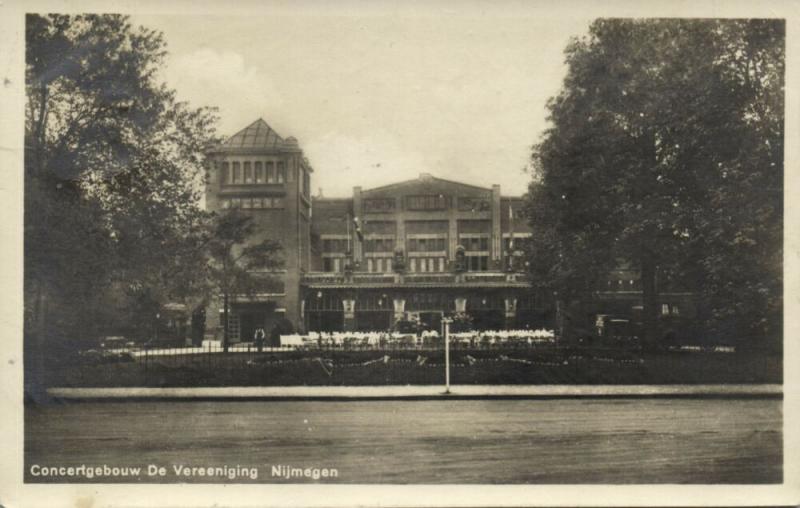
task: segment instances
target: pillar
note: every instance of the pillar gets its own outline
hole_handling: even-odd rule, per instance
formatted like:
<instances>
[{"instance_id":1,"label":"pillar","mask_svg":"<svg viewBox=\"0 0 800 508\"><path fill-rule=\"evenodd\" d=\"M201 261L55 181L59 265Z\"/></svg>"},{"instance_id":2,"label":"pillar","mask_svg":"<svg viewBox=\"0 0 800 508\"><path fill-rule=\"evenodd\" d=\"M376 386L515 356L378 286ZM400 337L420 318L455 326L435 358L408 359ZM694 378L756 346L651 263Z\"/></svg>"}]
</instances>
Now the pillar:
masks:
<instances>
[{"instance_id":1,"label":"pillar","mask_svg":"<svg viewBox=\"0 0 800 508\"><path fill-rule=\"evenodd\" d=\"M343 299L342 301L344 313L344 321L343 325L344 331L351 331L355 330L355 299Z\"/></svg>"},{"instance_id":2,"label":"pillar","mask_svg":"<svg viewBox=\"0 0 800 508\"><path fill-rule=\"evenodd\" d=\"M394 312L393 316L395 321L403 319L405 311L404 309L405 305L405 299L395 298L393 301L393 308Z\"/></svg>"}]
</instances>

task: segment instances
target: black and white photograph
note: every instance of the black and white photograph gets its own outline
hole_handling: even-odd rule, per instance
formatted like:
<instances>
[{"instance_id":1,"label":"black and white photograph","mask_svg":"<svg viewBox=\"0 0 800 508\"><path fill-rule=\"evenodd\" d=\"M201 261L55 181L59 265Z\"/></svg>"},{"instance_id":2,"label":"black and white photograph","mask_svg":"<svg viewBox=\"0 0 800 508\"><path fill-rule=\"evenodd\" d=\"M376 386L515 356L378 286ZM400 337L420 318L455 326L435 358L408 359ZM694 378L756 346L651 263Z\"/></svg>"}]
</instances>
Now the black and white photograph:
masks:
<instances>
[{"instance_id":1,"label":"black and white photograph","mask_svg":"<svg viewBox=\"0 0 800 508\"><path fill-rule=\"evenodd\" d=\"M16 3L6 14L2 147L8 187L0 190L7 215L4 279L4 375L3 406L9 406L7 481L0 494L1 506L484 505L555 503L609 504L612 494L570 497L612 487L629 496L620 504L682 504L703 486L719 495L694 503L795 504L800 501L791 411L797 397L793 313L797 248L792 240L791 161L797 163L797 112L792 45L798 2L770 3L771 8L709 2L671 12L666 4L521 2L299 2L222 3ZM547 485L564 498L540 497ZM158 497L136 490L157 486Z\"/></svg>"}]
</instances>

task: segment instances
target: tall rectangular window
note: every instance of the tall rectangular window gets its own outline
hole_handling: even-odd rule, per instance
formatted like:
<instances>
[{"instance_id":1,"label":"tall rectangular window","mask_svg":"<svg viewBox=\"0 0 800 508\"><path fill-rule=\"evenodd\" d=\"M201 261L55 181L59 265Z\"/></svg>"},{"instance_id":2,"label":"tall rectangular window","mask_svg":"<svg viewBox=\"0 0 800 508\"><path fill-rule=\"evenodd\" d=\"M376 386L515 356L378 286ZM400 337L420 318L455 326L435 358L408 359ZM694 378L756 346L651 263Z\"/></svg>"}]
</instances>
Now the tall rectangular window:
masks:
<instances>
[{"instance_id":1,"label":"tall rectangular window","mask_svg":"<svg viewBox=\"0 0 800 508\"><path fill-rule=\"evenodd\" d=\"M232 163L232 174L231 183L237 184L236 183L241 183L241 173L240 162L236 161Z\"/></svg>"},{"instance_id":2,"label":"tall rectangular window","mask_svg":"<svg viewBox=\"0 0 800 508\"><path fill-rule=\"evenodd\" d=\"M283 183L285 180L285 165L283 161L279 161L277 162L277 166L276 179L277 183Z\"/></svg>"},{"instance_id":3,"label":"tall rectangular window","mask_svg":"<svg viewBox=\"0 0 800 508\"><path fill-rule=\"evenodd\" d=\"M220 181L221 183L226 184L224 183L229 183L229 178L230 166L228 162L224 162L221 164Z\"/></svg>"},{"instance_id":4,"label":"tall rectangular window","mask_svg":"<svg viewBox=\"0 0 800 508\"><path fill-rule=\"evenodd\" d=\"M254 175L254 179L255 183L259 184L260 183L264 183L264 178L263 163L260 161L256 161L255 164Z\"/></svg>"},{"instance_id":5,"label":"tall rectangular window","mask_svg":"<svg viewBox=\"0 0 800 508\"><path fill-rule=\"evenodd\" d=\"M467 256L467 267L469 271L488 271L488 256Z\"/></svg>"},{"instance_id":6,"label":"tall rectangular window","mask_svg":"<svg viewBox=\"0 0 800 508\"><path fill-rule=\"evenodd\" d=\"M266 183L275 183L274 164L272 161L268 161L267 163L266 161Z\"/></svg>"},{"instance_id":7,"label":"tall rectangular window","mask_svg":"<svg viewBox=\"0 0 800 508\"><path fill-rule=\"evenodd\" d=\"M243 180L245 184L250 184L253 180L252 170L252 166L250 161L245 161L243 164L244 171L243 172Z\"/></svg>"},{"instance_id":8,"label":"tall rectangular window","mask_svg":"<svg viewBox=\"0 0 800 508\"><path fill-rule=\"evenodd\" d=\"M443 210L447 208L448 202L447 196L441 194L437 195L429 195L407 196L406 199L406 207L410 210Z\"/></svg>"}]
</instances>

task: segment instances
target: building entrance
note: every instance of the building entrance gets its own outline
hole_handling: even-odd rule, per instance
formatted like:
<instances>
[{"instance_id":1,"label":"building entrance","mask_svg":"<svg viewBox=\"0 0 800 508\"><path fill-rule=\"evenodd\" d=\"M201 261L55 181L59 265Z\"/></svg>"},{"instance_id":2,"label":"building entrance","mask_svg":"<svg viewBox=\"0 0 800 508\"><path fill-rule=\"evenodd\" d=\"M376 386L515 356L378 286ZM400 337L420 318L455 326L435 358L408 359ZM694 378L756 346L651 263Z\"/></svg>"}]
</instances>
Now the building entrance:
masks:
<instances>
[{"instance_id":1,"label":"building entrance","mask_svg":"<svg viewBox=\"0 0 800 508\"><path fill-rule=\"evenodd\" d=\"M249 311L241 313L240 318L240 332L239 337L241 342L251 342L254 340L255 330L259 328L264 328L266 319L266 313L262 311Z\"/></svg>"}]
</instances>

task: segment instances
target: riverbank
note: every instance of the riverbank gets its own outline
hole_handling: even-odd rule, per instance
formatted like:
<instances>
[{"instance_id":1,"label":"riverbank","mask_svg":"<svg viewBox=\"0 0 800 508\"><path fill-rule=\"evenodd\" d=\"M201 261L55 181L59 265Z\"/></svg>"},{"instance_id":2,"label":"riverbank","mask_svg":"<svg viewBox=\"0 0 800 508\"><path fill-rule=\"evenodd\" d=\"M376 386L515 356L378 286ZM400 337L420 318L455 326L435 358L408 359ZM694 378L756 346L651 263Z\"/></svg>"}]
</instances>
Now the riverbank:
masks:
<instances>
[{"instance_id":1,"label":"riverbank","mask_svg":"<svg viewBox=\"0 0 800 508\"><path fill-rule=\"evenodd\" d=\"M53 361L45 373L43 387L96 388L122 388L129 387L176 388L245 386L256 387L327 386L438 386L444 384L444 352L439 350L349 350L286 351L280 354L253 351L238 353L158 355L108 363ZM454 385L652 385L782 384L782 359L776 355L753 355L697 352L645 352L608 349L530 348L508 349L459 349L451 352L450 382Z\"/></svg>"},{"instance_id":2,"label":"riverbank","mask_svg":"<svg viewBox=\"0 0 800 508\"><path fill-rule=\"evenodd\" d=\"M531 386L509 385L453 385L446 394L444 386L298 386L272 387L235 387L158 388L148 387L106 388L52 388L47 391L48 396L54 401L109 401L132 400L388 400L395 399L421 400L446 399L516 399L581 398L782 398L782 386L774 384L737 385L543 385Z\"/></svg>"}]
</instances>

